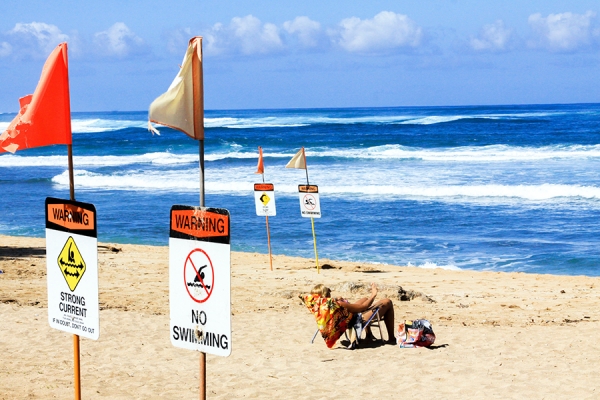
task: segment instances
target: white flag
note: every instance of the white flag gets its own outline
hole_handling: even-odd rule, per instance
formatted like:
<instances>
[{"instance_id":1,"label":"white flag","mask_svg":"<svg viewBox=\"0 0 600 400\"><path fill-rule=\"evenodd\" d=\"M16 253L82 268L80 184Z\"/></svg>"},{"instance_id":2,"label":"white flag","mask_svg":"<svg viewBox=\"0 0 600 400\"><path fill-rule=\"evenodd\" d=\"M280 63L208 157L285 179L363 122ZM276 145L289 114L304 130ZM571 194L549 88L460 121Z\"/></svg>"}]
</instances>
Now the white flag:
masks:
<instances>
[{"instance_id":1,"label":"white flag","mask_svg":"<svg viewBox=\"0 0 600 400\"><path fill-rule=\"evenodd\" d=\"M158 130L151 123L161 124L181 131L195 139L204 139L204 125L203 121L204 115L202 66L202 37L195 37L190 40L179 72L171 84L167 91L153 101L150 106L148 128L153 132L158 134Z\"/></svg>"},{"instance_id":2,"label":"white flag","mask_svg":"<svg viewBox=\"0 0 600 400\"><path fill-rule=\"evenodd\" d=\"M287 168L306 169L306 159L304 149L304 147L302 147L287 164L286 167Z\"/></svg>"}]
</instances>

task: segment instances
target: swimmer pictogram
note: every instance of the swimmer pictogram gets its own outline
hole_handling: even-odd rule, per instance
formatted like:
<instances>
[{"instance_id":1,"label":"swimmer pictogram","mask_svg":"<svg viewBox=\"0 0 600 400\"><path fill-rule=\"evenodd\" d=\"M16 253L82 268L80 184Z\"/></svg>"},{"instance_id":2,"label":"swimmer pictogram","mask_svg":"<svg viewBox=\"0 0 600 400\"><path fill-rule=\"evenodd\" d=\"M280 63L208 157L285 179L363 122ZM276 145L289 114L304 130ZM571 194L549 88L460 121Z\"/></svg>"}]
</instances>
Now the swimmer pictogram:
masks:
<instances>
[{"instance_id":1,"label":"swimmer pictogram","mask_svg":"<svg viewBox=\"0 0 600 400\"><path fill-rule=\"evenodd\" d=\"M184 266L184 281L187 292L191 299L198 303L203 303L209 299L213 291L214 283L214 270L211 259L204 250L197 248L190 252L186 258Z\"/></svg>"},{"instance_id":2,"label":"swimmer pictogram","mask_svg":"<svg viewBox=\"0 0 600 400\"><path fill-rule=\"evenodd\" d=\"M316 207L317 203L314 196L310 194L306 194L304 197L303 202L304 200L304 207L309 210L314 210Z\"/></svg>"}]
</instances>

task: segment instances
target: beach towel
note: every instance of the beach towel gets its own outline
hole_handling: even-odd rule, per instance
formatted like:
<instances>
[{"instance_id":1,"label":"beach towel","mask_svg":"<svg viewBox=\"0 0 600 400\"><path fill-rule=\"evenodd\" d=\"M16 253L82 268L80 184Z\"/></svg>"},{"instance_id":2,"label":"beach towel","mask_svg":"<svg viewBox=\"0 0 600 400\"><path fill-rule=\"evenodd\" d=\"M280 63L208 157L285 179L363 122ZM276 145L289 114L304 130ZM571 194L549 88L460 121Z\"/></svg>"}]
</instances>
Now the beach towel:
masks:
<instances>
[{"instance_id":1,"label":"beach towel","mask_svg":"<svg viewBox=\"0 0 600 400\"><path fill-rule=\"evenodd\" d=\"M300 297L310 312L314 315L320 332L328 348L332 348L340 337L348 328L353 315L344 308L338 305L334 299L327 297L322 297L318 295L310 294Z\"/></svg>"},{"instance_id":2,"label":"beach towel","mask_svg":"<svg viewBox=\"0 0 600 400\"><path fill-rule=\"evenodd\" d=\"M399 324L396 334L397 342L400 348L404 348L427 347L431 345L435 342L435 335L429 321L424 319L418 320L408 320Z\"/></svg>"}]
</instances>

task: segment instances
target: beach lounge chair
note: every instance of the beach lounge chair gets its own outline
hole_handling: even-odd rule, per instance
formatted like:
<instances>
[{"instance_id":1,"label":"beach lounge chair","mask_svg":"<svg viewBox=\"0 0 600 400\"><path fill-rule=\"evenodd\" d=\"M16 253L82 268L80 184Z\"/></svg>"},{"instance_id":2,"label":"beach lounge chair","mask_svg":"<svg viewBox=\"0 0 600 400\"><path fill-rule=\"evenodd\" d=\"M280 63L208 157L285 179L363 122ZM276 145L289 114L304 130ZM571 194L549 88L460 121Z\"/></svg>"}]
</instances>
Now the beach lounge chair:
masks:
<instances>
[{"instance_id":1,"label":"beach lounge chair","mask_svg":"<svg viewBox=\"0 0 600 400\"><path fill-rule=\"evenodd\" d=\"M381 331L379 312L379 306L368 309L373 312L370 317L365 321L362 320L362 313L357 313L354 317L352 322L344 333L349 342L348 349L354 349L359 346L359 342L362 338L362 333L365 331L367 327L371 326L371 328L376 327L379 329L379 338L383 343L382 329ZM311 345L320 331L320 330L317 328L311 340ZM351 335L347 335L349 331Z\"/></svg>"}]
</instances>

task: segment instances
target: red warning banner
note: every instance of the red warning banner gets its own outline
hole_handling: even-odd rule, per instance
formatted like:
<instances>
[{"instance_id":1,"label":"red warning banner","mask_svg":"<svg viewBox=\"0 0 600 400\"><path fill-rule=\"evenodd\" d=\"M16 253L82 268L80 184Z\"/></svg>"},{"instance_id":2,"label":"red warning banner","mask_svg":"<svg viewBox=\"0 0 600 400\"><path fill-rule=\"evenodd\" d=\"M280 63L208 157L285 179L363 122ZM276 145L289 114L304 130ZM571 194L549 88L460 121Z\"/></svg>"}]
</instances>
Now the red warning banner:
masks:
<instances>
[{"instance_id":1,"label":"red warning banner","mask_svg":"<svg viewBox=\"0 0 600 400\"><path fill-rule=\"evenodd\" d=\"M274 185L271 183L255 183L254 186L254 191L274 191Z\"/></svg>"},{"instance_id":2,"label":"red warning banner","mask_svg":"<svg viewBox=\"0 0 600 400\"><path fill-rule=\"evenodd\" d=\"M80 230L95 230L95 211L81 207L81 205L69 203L47 203L47 222L61 226L69 230L77 231Z\"/></svg>"},{"instance_id":3,"label":"red warning banner","mask_svg":"<svg viewBox=\"0 0 600 400\"><path fill-rule=\"evenodd\" d=\"M171 230L199 238L220 237L229 237L229 216L200 209L171 209Z\"/></svg>"}]
</instances>

